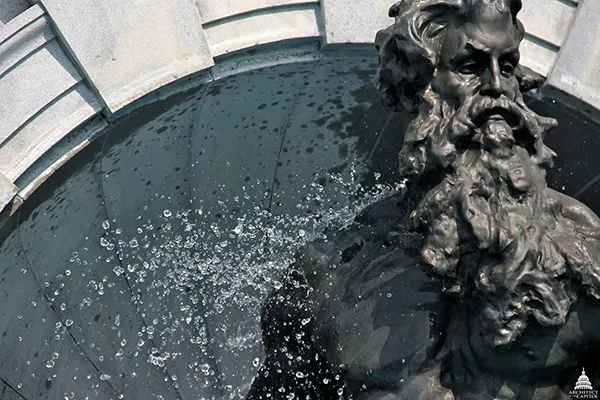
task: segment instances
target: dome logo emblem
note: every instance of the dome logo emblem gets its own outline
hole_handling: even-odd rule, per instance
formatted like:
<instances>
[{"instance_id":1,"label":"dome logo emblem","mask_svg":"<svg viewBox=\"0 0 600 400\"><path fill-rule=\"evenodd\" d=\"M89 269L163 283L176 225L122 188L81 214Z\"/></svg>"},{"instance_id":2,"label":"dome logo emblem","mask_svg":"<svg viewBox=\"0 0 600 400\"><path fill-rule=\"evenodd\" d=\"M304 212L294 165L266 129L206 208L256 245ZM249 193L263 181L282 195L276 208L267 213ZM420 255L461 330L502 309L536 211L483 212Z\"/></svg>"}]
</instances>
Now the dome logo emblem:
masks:
<instances>
[{"instance_id":1,"label":"dome logo emblem","mask_svg":"<svg viewBox=\"0 0 600 400\"><path fill-rule=\"evenodd\" d=\"M574 387L569 393L570 399L599 399L598 395L599 391L593 388L589 379L585 373L585 369L583 369L582 373Z\"/></svg>"}]
</instances>

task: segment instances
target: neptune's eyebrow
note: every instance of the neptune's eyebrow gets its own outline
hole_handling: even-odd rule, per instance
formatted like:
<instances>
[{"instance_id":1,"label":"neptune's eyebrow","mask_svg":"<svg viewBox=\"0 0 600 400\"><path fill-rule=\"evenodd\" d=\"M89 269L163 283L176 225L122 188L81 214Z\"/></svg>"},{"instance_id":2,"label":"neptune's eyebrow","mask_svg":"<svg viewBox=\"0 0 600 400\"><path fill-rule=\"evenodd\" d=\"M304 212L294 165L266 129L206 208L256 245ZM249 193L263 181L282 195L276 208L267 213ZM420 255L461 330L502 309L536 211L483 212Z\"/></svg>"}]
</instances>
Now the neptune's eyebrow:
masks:
<instances>
[{"instance_id":1,"label":"neptune's eyebrow","mask_svg":"<svg viewBox=\"0 0 600 400\"><path fill-rule=\"evenodd\" d=\"M479 52L488 53L490 52L488 47L481 44L476 41L471 41L466 43L465 48L468 51L472 53L475 52ZM501 54L503 55L512 53L516 53L520 50L518 45L519 44L512 46L502 50Z\"/></svg>"},{"instance_id":2,"label":"neptune's eyebrow","mask_svg":"<svg viewBox=\"0 0 600 400\"><path fill-rule=\"evenodd\" d=\"M451 62L461 61L467 58L478 57L486 58L490 53L489 48L475 41L471 41L466 43L464 48L459 51L452 59ZM514 55L518 55L519 49L518 45L516 45L502 50L501 56Z\"/></svg>"}]
</instances>

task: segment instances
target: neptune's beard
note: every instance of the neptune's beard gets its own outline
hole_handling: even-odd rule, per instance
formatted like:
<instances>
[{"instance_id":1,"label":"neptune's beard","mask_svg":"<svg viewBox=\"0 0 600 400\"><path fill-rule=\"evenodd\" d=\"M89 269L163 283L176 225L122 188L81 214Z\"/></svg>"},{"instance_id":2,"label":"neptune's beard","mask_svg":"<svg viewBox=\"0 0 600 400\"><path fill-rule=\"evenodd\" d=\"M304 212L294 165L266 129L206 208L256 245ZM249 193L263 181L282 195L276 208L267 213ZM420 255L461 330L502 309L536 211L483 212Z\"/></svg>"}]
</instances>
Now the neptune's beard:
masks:
<instances>
[{"instance_id":1,"label":"neptune's beard","mask_svg":"<svg viewBox=\"0 0 600 400\"><path fill-rule=\"evenodd\" d=\"M518 101L476 97L456 110L442 103L429 109L428 118L437 107L437 126L425 126L426 133L409 132L400 160L416 175L420 172L436 169L443 172L439 183L428 191L411 215L414 228L423 232L425 239L421 249L421 255L431 274L442 280L445 294L462 299L472 318L477 318L483 343L490 349L507 346L516 340L532 320L546 327L563 325L571 307L582 291L598 299L598 264L595 258L597 242L573 229L574 221L568 210L572 203L546 186L545 168L552 164L554 153L543 144L542 138L555 121L540 117Z\"/></svg>"}]
</instances>

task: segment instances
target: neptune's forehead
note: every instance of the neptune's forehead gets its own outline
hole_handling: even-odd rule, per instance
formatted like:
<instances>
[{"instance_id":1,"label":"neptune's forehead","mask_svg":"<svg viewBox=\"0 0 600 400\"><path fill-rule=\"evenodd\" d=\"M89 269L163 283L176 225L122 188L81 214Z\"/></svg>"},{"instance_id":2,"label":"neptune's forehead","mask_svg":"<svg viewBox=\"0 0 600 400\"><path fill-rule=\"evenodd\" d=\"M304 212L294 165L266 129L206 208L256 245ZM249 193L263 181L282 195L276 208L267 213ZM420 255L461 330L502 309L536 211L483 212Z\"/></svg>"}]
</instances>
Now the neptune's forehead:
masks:
<instances>
[{"instance_id":1,"label":"neptune's forehead","mask_svg":"<svg viewBox=\"0 0 600 400\"><path fill-rule=\"evenodd\" d=\"M481 4L489 8L495 9L495 10L504 12L508 12L509 8L504 0L481 0Z\"/></svg>"}]
</instances>

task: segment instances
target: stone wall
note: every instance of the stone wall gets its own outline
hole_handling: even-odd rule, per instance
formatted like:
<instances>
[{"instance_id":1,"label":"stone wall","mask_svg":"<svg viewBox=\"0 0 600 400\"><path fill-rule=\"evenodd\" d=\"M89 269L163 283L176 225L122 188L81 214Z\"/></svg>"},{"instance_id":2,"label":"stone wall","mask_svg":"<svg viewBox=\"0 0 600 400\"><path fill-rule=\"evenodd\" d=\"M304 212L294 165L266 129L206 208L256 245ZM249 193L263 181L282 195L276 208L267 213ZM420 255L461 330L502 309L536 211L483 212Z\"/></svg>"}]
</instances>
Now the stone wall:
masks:
<instances>
[{"instance_id":1,"label":"stone wall","mask_svg":"<svg viewBox=\"0 0 600 400\"><path fill-rule=\"evenodd\" d=\"M117 0L40 0L30 8L26 0L0 0L0 94L4 100L0 106L0 209L18 197L13 209L59 166L86 144L94 133L111 121L140 104L164 94L166 88L175 91L193 83L194 79L213 80L222 76L225 62L230 73L243 68L224 55L276 42L283 51L311 41L318 45L305 47L296 53L287 51L282 57L275 51L267 62L278 63L297 61L312 51L309 57L319 57L320 48L336 45L372 43L376 32L392 22L386 13L393 0L246 0L242 2L229 0L139 0L124 2ZM522 63L549 78L546 92L562 96L575 106L596 112L600 107L600 47L593 45L598 36L600 2L592 0L525 0L521 18L529 32L522 46ZM89 124L90 118L94 123L92 130ZM85 129L77 129L87 122Z\"/></svg>"},{"instance_id":2,"label":"stone wall","mask_svg":"<svg viewBox=\"0 0 600 400\"><path fill-rule=\"evenodd\" d=\"M93 94L80 73L66 53L51 25L49 17L41 6L35 4L0 28L0 95L3 100L0 105L0 186L5 193L13 193L18 190L15 185L23 173L41 156L71 131L102 110L102 105L98 98ZM0 206L4 207L10 200L10 196L1 195Z\"/></svg>"}]
</instances>

